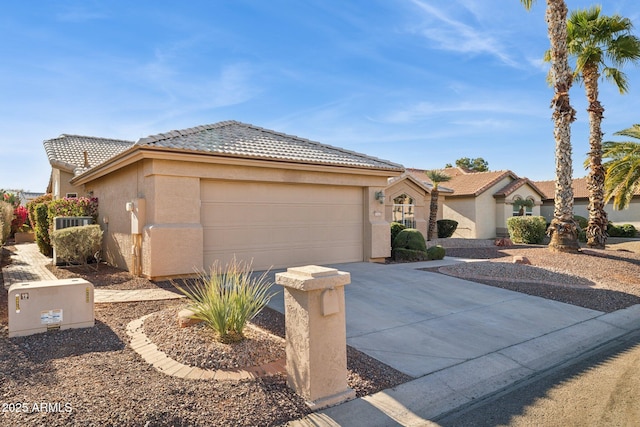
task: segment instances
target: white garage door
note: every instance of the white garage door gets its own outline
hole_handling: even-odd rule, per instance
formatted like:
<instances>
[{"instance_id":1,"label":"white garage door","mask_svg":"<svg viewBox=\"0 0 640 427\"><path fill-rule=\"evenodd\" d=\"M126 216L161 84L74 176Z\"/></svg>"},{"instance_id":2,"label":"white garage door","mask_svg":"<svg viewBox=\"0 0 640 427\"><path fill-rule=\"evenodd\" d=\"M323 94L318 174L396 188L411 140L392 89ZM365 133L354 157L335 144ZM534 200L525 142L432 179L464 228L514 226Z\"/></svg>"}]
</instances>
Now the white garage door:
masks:
<instances>
[{"instance_id":1,"label":"white garage door","mask_svg":"<svg viewBox=\"0 0 640 427\"><path fill-rule=\"evenodd\" d=\"M317 264L363 261L363 193L361 188L316 185L215 181L201 181L202 212L201 219L204 230L204 264L206 269L216 260L226 263L235 255L238 260L252 261L255 270Z\"/></svg>"}]
</instances>

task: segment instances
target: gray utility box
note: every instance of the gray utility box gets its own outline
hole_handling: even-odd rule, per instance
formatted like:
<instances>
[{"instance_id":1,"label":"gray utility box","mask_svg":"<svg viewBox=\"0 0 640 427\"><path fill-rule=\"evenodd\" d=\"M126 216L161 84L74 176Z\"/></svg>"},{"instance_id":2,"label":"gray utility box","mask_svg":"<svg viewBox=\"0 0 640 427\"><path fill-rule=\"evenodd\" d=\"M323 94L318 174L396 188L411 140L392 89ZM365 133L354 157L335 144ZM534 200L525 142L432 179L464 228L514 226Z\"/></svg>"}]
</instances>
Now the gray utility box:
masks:
<instances>
[{"instance_id":1,"label":"gray utility box","mask_svg":"<svg viewBox=\"0 0 640 427\"><path fill-rule=\"evenodd\" d=\"M94 307L94 285L83 279L76 278L71 279L31 282L17 283L10 286L8 292L8 317L9 337L24 336L55 330L90 327L95 326Z\"/></svg>"}]
</instances>

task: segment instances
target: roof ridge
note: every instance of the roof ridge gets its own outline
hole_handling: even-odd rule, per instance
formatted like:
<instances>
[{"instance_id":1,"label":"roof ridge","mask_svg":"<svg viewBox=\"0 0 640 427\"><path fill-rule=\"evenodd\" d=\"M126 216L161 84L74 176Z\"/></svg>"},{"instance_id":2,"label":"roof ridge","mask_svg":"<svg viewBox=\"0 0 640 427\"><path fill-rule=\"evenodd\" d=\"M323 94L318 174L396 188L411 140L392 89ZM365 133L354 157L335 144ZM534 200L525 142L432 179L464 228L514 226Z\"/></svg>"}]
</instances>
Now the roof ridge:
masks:
<instances>
[{"instance_id":1,"label":"roof ridge","mask_svg":"<svg viewBox=\"0 0 640 427\"><path fill-rule=\"evenodd\" d=\"M174 130L145 137L139 139L135 144L139 145L154 144L161 141L169 140L176 137L193 135L202 132L234 125L244 128L275 136L287 140L292 140L293 143L298 142L305 145L319 149L328 149L340 153L349 155L359 159L378 162L392 168L400 168L405 169L402 165L373 156L315 141L295 135L289 134L234 120L227 120L211 124L197 126L180 130Z\"/></svg>"},{"instance_id":2,"label":"roof ridge","mask_svg":"<svg viewBox=\"0 0 640 427\"><path fill-rule=\"evenodd\" d=\"M133 142L135 141L121 139L117 138L99 137L86 135L72 134L61 134L59 137L53 138L44 141L50 141L73 137L78 138L86 138L98 140L110 141L114 141L125 142L131 144L135 143Z\"/></svg>"}]
</instances>

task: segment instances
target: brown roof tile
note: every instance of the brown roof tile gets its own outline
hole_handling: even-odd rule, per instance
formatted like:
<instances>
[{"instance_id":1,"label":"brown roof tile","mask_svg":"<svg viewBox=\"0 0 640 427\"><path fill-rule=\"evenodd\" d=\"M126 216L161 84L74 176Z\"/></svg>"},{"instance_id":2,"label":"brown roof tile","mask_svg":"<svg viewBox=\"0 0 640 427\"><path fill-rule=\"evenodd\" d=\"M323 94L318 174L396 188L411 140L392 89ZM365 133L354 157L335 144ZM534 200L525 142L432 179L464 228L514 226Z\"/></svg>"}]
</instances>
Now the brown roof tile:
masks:
<instances>
[{"instance_id":1,"label":"brown roof tile","mask_svg":"<svg viewBox=\"0 0 640 427\"><path fill-rule=\"evenodd\" d=\"M467 172L459 168L447 168L440 171L452 177L452 179L443 184L448 188L453 190L453 195L448 197L463 196L476 196L482 193L506 177L510 177L514 180L518 178L513 172L509 171L477 172ZM431 181L429 180L424 171L415 169L408 169L406 170L420 180L432 185Z\"/></svg>"}]
</instances>

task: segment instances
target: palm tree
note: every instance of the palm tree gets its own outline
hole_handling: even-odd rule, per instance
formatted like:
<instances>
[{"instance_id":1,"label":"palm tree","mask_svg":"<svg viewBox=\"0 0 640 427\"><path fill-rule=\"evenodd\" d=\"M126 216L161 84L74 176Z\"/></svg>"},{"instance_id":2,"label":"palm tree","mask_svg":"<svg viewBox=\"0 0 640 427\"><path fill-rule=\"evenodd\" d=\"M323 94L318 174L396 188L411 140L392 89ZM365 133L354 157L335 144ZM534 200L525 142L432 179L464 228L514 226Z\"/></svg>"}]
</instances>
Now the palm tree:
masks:
<instances>
[{"instance_id":1,"label":"palm tree","mask_svg":"<svg viewBox=\"0 0 640 427\"><path fill-rule=\"evenodd\" d=\"M553 251L575 252L579 250L577 235L577 224L573 217L573 202L571 146L570 124L575 120L575 111L570 104L569 91L572 84L573 76L568 62L567 31L566 19L568 11L564 0L547 0L546 19L548 26L548 36L551 44L550 53L551 69L550 74L554 89L554 95L551 102L553 110L552 117L554 121L555 154L555 176L554 217L547 231L551 238L549 249ZM535 0L521 0L522 4L529 10Z\"/></svg>"},{"instance_id":2,"label":"palm tree","mask_svg":"<svg viewBox=\"0 0 640 427\"><path fill-rule=\"evenodd\" d=\"M616 85L621 94L626 93L628 88L626 76L618 68L630 61L635 63L640 57L640 39L630 34L634 24L628 19L615 15L610 17L601 15L601 6L594 6L588 9L572 11L567 24L569 54L576 58L575 79L584 83L588 106L590 129L589 139L590 149L588 158L589 172L587 183L589 194L589 215L586 233L588 247L604 249L606 241L607 215L604 209L605 205L604 197L605 171L602 165L602 138L601 123L603 118L604 108L599 102L598 81L602 75Z\"/></svg>"},{"instance_id":3,"label":"palm tree","mask_svg":"<svg viewBox=\"0 0 640 427\"><path fill-rule=\"evenodd\" d=\"M607 202L613 197L614 201L613 205L614 209L619 210L625 209L628 207L633 195L640 191L640 128L640 124L636 124L629 128L615 133L614 135L618 135L636 138L639 142L630 141L624 142L612 142L610 141L603 143L603 157L610 160L606 161L603 165L606 171L605 186L605 202Z\"/></svg>"},{"instance_id":4,"label":"palm tree","mask_svg":"<svg viewBox=\"0 0 640 427\"><path fill-rule=\"evenodd\" d=\"M438 201L439 191L438 187L439 183L448 181L452 178L450 176L442 172L435 170L431 170L429 171L425 171L426 176L432 181L433 185L431 193L430 208L429 223L427 233L427 240L431 241L436 227L438 207Z\"/></svg>"}]
</instances>

